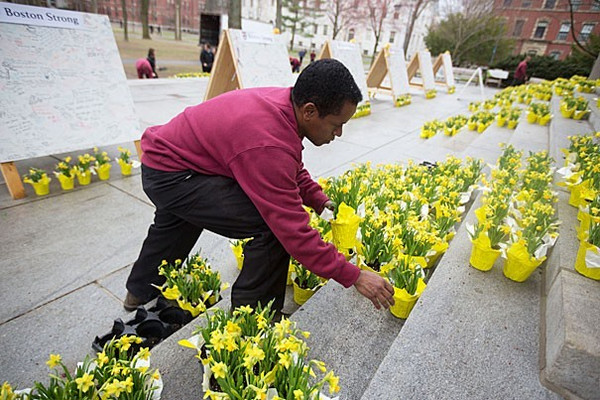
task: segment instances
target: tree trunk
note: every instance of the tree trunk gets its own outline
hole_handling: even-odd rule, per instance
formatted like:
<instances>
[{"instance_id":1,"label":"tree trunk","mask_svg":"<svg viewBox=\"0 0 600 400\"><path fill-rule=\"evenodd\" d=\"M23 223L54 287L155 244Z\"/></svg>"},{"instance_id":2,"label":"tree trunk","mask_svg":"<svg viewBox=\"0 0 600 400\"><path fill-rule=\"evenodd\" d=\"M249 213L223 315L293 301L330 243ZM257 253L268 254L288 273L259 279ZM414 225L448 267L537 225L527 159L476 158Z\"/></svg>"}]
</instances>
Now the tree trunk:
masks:
<instances>
[{"instance_id":1,"label":"tree trunk","mask_svg":"<svg viewBox=\"0 0 600 400\"><path fill-rule=\"evenodd\" d=\"M409 54L408 53L408 49L410 41L416 20L419 16L419 12L418 11L421 6L423 0L417 0L417 1L410 15L409 27L408 28L406 33L403 47L405 55Z\"/></svg>"},{"instance_id":2,"label":"tree trunk","mask_svg":"<svg viewBox=\"0 0 600 400\"><path fill-rule=\"evenodd\" d=\"M600 79L600 54L599 54L596 59L593 66L590 74L588 78L589 79L593 80L596 79Z\"/></svg>"},{"instance_id":3,"label":"tree trunk","mask_svg":"<svg viewBox=\"0 0 600 400\"><path fill-rule=\"evenodd\" d=\"M277 0L276 3L276 19L275 24L276 22L276 28L280 31L278 32L282 32L282 0Z\"/></svg>"},{"instance_id":4,"label":"tree trunk","mask_svg":"<svg viewBox=\"0 0 600 400\"><path fill-rule=\"evenodd\" d=\"M126 0L121 0L122 10L123 19L124 39L126 41L128 41L128 24L127 15Z\"/></svg>"},{"instance_id":5,"label":"tree trunk","mask_svg":"<svg viewBox=\"0 0 600 400\"><path fill-rule=\"evenodd\" d=\"M181 41L182 39L181 26L181 0L176 0L175 7L175 40L177 41Z\"/></svg>"},{"instance_id":6,"label":"tree trunk","mask_svg":"<svg viewBox=\"0 0 600 400\"><path fill-rule=\"evenodd\" d=\"M92 12L96 14L98 13L98 5L97 0L92 0Z\"/></svg>"},{"instance_id":7,"label":"tree trunk","mask_svg":"<svg viewBox=\"0 0 600 400\"><path fill-rule=\"evenodd\" d=\"M228 28L233 29L242 29L241 14L241 0L229 0L228 5Z\"/></svg>"},{"instance_id":8,"label":"tree trunk","mask_svg":"<svg viewBox=\"0 0 600 400\"><path fill-rule=\"evenodd\" d=\"M142 0L141 3L141 20L143 31L143 39L151 39L149 32L149 23L148 19L149 9L149 1L151 0Z\"/></svg>"}]
</instances>

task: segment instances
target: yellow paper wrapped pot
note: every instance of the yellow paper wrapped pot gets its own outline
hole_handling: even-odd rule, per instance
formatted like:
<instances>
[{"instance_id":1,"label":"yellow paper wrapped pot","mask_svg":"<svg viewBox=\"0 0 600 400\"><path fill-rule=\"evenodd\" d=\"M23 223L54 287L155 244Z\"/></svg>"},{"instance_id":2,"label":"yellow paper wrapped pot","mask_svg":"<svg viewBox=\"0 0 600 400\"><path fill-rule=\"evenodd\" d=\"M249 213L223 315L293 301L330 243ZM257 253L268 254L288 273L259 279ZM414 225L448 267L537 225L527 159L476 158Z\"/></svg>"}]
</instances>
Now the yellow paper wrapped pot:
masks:
<instances>
[{"instance_id":1,"label":"yellow paper wrapped pot","mask_svg":"<svg viewBox=\"0 0 600 400\"><path fill-rule=\"evenodd\" d=\"M498 250L491 248L491 243L489 237L482 232L477 238L471 241L473 245L469 262L472 267L482 271L490 271L500 254L500 250Z\"/></svg>"},{"instance_id":2,"label":"yellow paper wrapped pot","mask_svg":"<svg viewBox=\"0 0 600 400\"><path fill-rule=\"evenodd\" d=\"M360 221L360 217L356 213L354 209L342 202L339 206L337 216L335 220L330 221L332 232L332 237L334 245L339 249L349 249L354 247L356 243L356 233L357 233Z\"/></svg>"},{"instance_id":3,"label":"yellow paper wrapped pot","mask_svg":"<svg viewBox=\"0 0 600 400\"><path fill-rule=\"evenodd\" d=\"M445 253L449 246L447 242L443 241L439 241L432 248L432 250L436 253L432 255L427 257L427 268L431 268L444 253Z\"/></svg>"},{"instance_id":4,"label":"yellow paper wrapped pot","mask_svg":"<svg viewBox=\"0 0 600 400\"><path fill-rule=\"evenodd\" d=\"M74 189L74 185L75 175L73 174L69 177L68 177L61 173L61 174L56 175L60 183L62 189L66 191Z\"/></svg>"},{"instance_id":5,"label":"yellow paper wrapped pot","mask_svg":"<svg viewBox=\"0 0 600 400\"><path fill-rule=\"evenodd\" d=\"M299 305L302 305L307 301L314 295L315 291L312 289L305 289L301 288L294 280L293 285L293 298L295 302Z\"/></svg>"},{"instance_id":6,"label":"yellow paper wrapped pot","mask_svg":"<svg viewBox=\"0 0 600 400\"><path fill-rule=\"evenodd\" d=\"M525 242L522 240L519 241L510 246L507 252L507 258L503 270L505 277L517 282L525 282L533 272L546 258L545 256L539 259L534 258L530 256L527 250Z\"/></svg>"},{"instance_id":7,"label":"yellow paper wrapped pot","mask_svg":"<svg viewBox=\"0 0 600 400\"><path fill-rule=\"evenodd\" d=\"M41 176L43 177L36 182L35 182L29 178L24 178L23 182L31 184L33 188L35 193L39 196L43 196L49 194L50 188L49 190L49 186L51 179L45 173Z\"/></svg>"},{"instance_id":8,"label":"yellow paper wrapped pot","mask_svg":"<svg viewBox=\"0 0 600 400\"><path fill-rule=\"evenodd\" d=\"M390 312L396 317L402 319L406 319L409 315L421 294L425 289L426 285L422 278L419 278L416 291L414 295L410 295L405 289L394 288L394 295L393 295L395 303L394 305L390 307Z\"/></svg>"},{"instance_id":9,"label":"yellow paper wrapped pot","mask_svg":"<svg viewBox=\"0 0 600 400\"><path fill-rule=\"evenodd\" d=\"M592 244L584 240L581 240L575 263L575 270L582 275L595 280L600 280L600 249Z\"/></svg>"},{"instance_id":10,"label":"yellow paper wrapped pot","mask_svg":"<svg viewBox=\"0 0 600 400\"><path fill-rule=\"evenodd\" d=\"M76 173L77 178L79 185L83 186L88 185L91 183L91 173L89 170L84 172L82 172L78 170Z\"/></svg>"},{"instance_id":11,"label":"yellow paper wrapped pot","mask_svg":"<svg viewBox=\"0 0 600 400\"><path fill-rule=\"evenodd\" d=\"M243 266L244 257L243 250L243 245L239 244L234 246L232 244L231 248L236 260L238 270L241 270Z\"/></svg>"},{"instance_id":12,"label":"yellow paper wrapped pot","mask_svg":"<svg viewBox=\"0 0 600 400\"><path fill-rule=\"evenodd\" d=\"M582 197L582 191L589 189L590 185L590 180L586 180L580 183L570 186L571 190L569 201L569 205L579 208L578 207L583 204L584 200Z\"/></svg>"},{"instance_id":13,"label":"yellow paper wrapped pot","mask_svg":"<svg viewBox=\"0 0 600 400\"><path fill-rule=\"evenodd\" d=\"M98 175L99 180L108 180L110 177L110 170L112 166L109 162L104 164L100 165L96 168L96 171Z\"/></svg>"},{"instance_id":14,"label":"yellow paper wrapped pot","mask_svg":"<svg viewBox=\"0 0 600 400\"><path fill-rule=\"evenodd\" d=\"M123 176L127 176L131 175L132 171L132 163L128 163L119 158L117 161L121 169L121 173Z\"/></svg>"}]
</instances>

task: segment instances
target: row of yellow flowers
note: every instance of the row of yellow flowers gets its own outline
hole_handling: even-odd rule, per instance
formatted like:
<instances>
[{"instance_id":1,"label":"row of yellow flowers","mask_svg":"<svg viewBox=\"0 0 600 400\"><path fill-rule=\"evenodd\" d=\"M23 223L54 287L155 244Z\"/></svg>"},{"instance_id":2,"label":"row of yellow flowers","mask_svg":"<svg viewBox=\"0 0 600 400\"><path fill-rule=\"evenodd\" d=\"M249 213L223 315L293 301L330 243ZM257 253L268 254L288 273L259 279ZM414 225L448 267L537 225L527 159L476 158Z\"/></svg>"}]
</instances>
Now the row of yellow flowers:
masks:
<instances>
[{"instance_id":1,"label":"row of yellow flowers","mask_svg":"<svg viewBox=\"0 0 600 400\"><path fill-rule=\"evenodd\" d=\"M474 226L467 226L473 245L470 261L471 266L482 271L489 271L502 252L506 259L503 270L505 277L518 282L526 281L531 274L546 258L546 251L556 242L558 224L553 203L557 201L556 195L551 189L552 175L551 160L546 151L528 154L526 168L522 168L522 152L517 151L512 145L504 146L503 153L492 170L490 182L484 181L485 186L480 208L475 211L477 222Z\"/></svg>"},{"instance_id":2,"label":"row of yellow flowers","mask_svg":"<svg viewBox=\"0 0 600 400\"><path fill-rule=\"evenodd\" d=\"M133 399L156 400L160 399L163 385L159 370L150 368L150 353L148 348L140 348L141 338L134 336L124 336L116 340L112 340L105 345L102 352L98 352L95 357L86 356L83 362L79 362L74 372L69 371L59 354L51 354L46 364L52 371L49 375L49 382L35 382L32 388L17 390L13 389L9 383L5 381L0 390L0 399L5 400L128 400Z\"/></svg>"},{"instance_id":3,"label":"row of yellow flowers","mask_svg":"<svg viewBox=\"0 0 600 400\"><path fill-rule=\"evenodd\" d=\"M100 180L108 180L110 177L110 170L112 166L108 154L95 147L93 156L88 153L78 156L77 163L72 163L72 158L69 156L58 162L55 167L54 173L60 183L62 189L66 191L73 190L76 177L79 185L83 186L90 185L92 174L97 174ZM50 183L51 179L45 170L39 168L31 167L28 173L23 176L23 182L28 183L32 185L36 194L39 196L47 195L50 191ZM115 159L121 167L121 175L126 176L130 175L135 162L131 160L131 152L127 149L119 147L119 156Z\"/></svg>"},{"instance_id":4,"label":"row of yellow flowers","mask_svg":"<svg viewBox=\"0 0 600 400\"><path fill-rule=\"evenodd\" d=\"M565 179L560 183L570 190L569 204L578 208L578 218L580 225L577 230L580 243L575 265L575 269L583 275L596 280L600 280L600 142L600 131L593 134L569 136L570 144L569 149L563 149L565 156L565 166L558 171Z\"/></svg>"}]
</instances>

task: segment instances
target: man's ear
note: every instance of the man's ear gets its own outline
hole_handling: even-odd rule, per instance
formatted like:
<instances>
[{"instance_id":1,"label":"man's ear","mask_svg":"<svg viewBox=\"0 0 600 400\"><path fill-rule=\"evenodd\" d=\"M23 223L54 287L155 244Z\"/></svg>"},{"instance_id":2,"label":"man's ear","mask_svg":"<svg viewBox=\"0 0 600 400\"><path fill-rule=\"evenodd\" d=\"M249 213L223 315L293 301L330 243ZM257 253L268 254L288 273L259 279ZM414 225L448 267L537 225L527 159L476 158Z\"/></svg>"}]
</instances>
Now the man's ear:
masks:
<instances>
[{"instance_id":1,"label":"man's ear","mask_svg":"<svg viewBox=\"0 0 600 400\"><path fill-rule=\"evenodd\" d=\"M314 103L310 102L308 102L302 106L302 113L304 120L310 120L310 119L318 117L318 111Z\"/></svg>"}]
</instances>

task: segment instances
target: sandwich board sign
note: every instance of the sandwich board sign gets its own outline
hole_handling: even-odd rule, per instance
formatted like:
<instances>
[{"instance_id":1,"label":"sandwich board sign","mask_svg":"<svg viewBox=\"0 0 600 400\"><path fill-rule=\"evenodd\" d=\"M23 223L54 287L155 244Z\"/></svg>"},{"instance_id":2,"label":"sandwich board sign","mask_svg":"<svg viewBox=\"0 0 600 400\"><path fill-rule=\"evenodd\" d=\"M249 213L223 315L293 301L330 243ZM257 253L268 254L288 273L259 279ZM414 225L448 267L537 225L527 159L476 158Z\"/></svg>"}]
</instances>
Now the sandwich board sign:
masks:
<instances>
[{"instance_id":1,"label":"sandwich board sign","mask_svg":"<svg viewBox=\"0 0 600 400\"><path fill-rule=\"evenodd\" d=\"M437 76L439 70L442 69L444 78L443 82L437 81L435 82L440 83L446 86L449 94L455 93L455 82L450 52L446 52L439 55L436 59L433 65L433 70L434 76Z\"/></svg>"},{"instance_id":2,"label":"sandwich board sign","mask_svg":"<svg viewBox=\"0 0 600 400\"><path fill-rule=\"evenodd\" d=\"M228 29L223 31L205 96L205 101L228 91L239 89L266 86L277 86L288 87L293 85L294 79L289 61L289 56L285 45L278 36L271 33L263 33L251 32L235 29Z\"/></svg>"},{"instance_id":3,"label":"sandwich board sign","mask_svg":"<svg viewBox=\"0 0 600 400\"><path fill-rule=\"evenodd\" d=\"M390 93L394 100L395 106L401 106L410 104L411 99L409 94L410 90L406 63L404 55L403 49L390 49L389 45L381 50L377 56L367 76L367 86L375 90ZM386 76L391 87L384 86Z\"/></svg>"},{"instance_id":4,"label":"sandwich board sign","mask_svg":"<svg viewBox=\"0 0 600 400\"><path fill-rule=\"evenodd\" d=\"M2 172L12 198L25 198L25 192L14 161L139 139L141 133L138 119L108 16L8 3L0 3L0 66L0 126L0 160Z\"/></svg>"},{"instance_id":5,"label":"sandwich board sign","mask_svg":"<svg viewBox=\"0 0 600 400\"><path fill-rule=\"evenodd\" d=\"M408 78L411 85L422 87L426 94L435 92L435 82L432 63L430 54L428 50L421 50L414 55L407 68ZM412 82L413 78L416 76L417 72L420 72L422 82L420 83Z\"/></svg>"},{"instance_id":6,"label":"sandwich board sign","mask_svg":"<svg viewBox=\"0 0 600 400\"><path fill-rule=\"evenodd\" d=\"M318 59L332 58L342 62L351 73L363 96L363 100L358 104L356 112L353 117L354 118L371 114L371 108L368 93L366 78L359 45L355 43L333 40L327 40L324 45L319 55Z\"/></svg>"}]
</instances>

